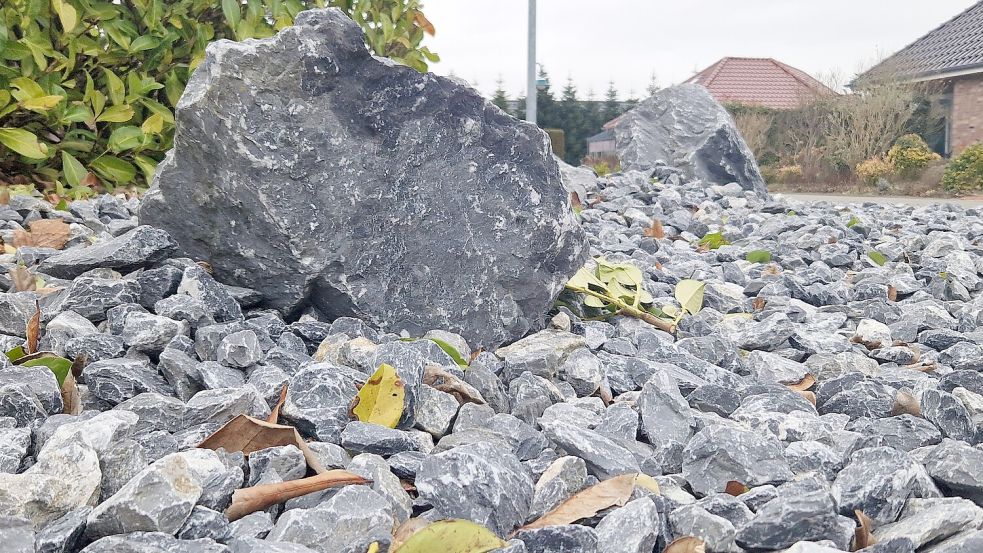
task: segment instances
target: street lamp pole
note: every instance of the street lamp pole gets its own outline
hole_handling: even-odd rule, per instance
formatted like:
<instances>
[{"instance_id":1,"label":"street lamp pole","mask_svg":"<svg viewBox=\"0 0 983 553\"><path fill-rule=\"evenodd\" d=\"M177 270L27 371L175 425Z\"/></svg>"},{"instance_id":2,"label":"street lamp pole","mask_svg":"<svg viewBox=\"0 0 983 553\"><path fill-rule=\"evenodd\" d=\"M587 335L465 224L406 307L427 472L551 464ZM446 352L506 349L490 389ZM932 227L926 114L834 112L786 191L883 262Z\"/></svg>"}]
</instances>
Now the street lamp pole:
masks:
<instances>
[{"instance_id":1,"label":"street lamp pole","mask_svg":"<svg viewBox=\"0 0 983 553\"><path fill-rule=\"evenodd\" d=\"M528 56L527 79L526 114L526 120L535 124L537 121L537 86L536 63L536 0L528 0L529 13L528 14Z\"/></svg>"}]
</instances>

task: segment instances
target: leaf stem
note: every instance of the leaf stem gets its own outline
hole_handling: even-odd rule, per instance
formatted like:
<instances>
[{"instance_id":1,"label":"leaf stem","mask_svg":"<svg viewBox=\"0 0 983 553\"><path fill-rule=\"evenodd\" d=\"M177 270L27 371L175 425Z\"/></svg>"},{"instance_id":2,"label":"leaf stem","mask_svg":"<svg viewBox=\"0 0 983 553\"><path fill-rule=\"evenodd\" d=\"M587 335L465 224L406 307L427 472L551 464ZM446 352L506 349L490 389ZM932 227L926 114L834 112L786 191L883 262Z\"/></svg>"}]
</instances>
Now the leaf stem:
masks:
<instances>
[{"instance_id":1,"label":"leaf stem","mask_svg":"<svg viewBox=\"0 0 983 553\"><path fill-rule=\"evenodd\" d=\"M665 321L649 313L635 307L627 304L620 300L586 288L569 287L572 291L593 296L611 304L618 308L619 312L632 317L640 319L668 333L675 333L676 324Z\"/></svg>"}]
</instances>

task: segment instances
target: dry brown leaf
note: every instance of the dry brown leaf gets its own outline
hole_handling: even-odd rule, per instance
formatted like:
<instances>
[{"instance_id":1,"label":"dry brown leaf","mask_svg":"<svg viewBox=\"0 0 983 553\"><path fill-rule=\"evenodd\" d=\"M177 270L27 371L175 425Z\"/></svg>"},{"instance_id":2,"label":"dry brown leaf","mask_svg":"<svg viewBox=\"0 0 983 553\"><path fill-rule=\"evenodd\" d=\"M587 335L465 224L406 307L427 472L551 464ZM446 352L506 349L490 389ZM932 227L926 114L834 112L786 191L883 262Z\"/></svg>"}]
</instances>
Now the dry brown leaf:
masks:
<instances>
[{"instance_id":1,"label":"dry brown leaf","mask_svg":"<svg viewBox=\"0 0 983 553\"><path fill-rule=\"evenodd\" d=\"M810 388L816 383L816 379L811 373L807 373L799 382L790 384L786 384L787 387L795 391L799 392L807 390Z\"/></svg>"},{"instance_id":2,"label":"dry brown leaf","mask_svg":"<svg viewBox=\"0 0 983 553\"><path fill-rule=\"evenodd\" d=\"M273 408L270 415L267 420L268 423L277 424L278 422L280 411L282 407L285 402L287 395L288 387L288 383L284 383L283 387L281 391L280 396L276 404Z\"/></svg>"},{"instance_id":3,"label":"dry brown leaf","mask_svg":"<svg viewBox=\"0 0 983 553\"><path fill-rule=\"evenodd\" d=\"M648 229L645 229L644 234L647 237L658 239L664 239L665 235L663 224L660 220L656 219Z\"/></svg>"},{"instance_id":4,"label":"dry brown leaf","mask_svg":"<svg viewBox=\"0 0 983 553\"><path fill-rule=\"evenodd\" d=\"M750 490L746 485L739 481L732 480L727 482L724 492L732 496L736 497Z\"/></svg>"},{"instance_id":5,"label":"dry brown leaf","mask_svg":"<svg viewBox=\"0 0 983 553\"><path fill-rule=\"evenodd\" d=\"M904 368L921 372L933 372L937 368L935 364L927 364L921 363L923 364L917 364L909 365L902 367Z\"/></svg>"},{"instance_id":6,"label":"dry brown leaf","mask_svg":"<svg viewBox=\"0 0 983 553\"><path fill-rule=\"evenodd\" d=\"M895 416L905 414L921 417L922 415L919 402L913 395L904 391L898 391L895 397L894 403L891 410L891 416Z\"/></svg>"},{"instance_id":7,"label":"dry brown leaf","mask_svg":"<svg viewBox=\"0 0 983 553\"><path fill-rule=\"evenodd\" d=\"M70 226L61 219L42 219L33 221L29 225L29 233L22 230L15 231L13 241L15 247L29 246L62 249L70 238Z\"/></svg>"},{"instance_id":8,"label":"dry brown leaf","mask_svg":"<svg viewBox=\"0 0 983 553\"><path fill-rule=\"evenodd\" d=\"M36 290L37 286L37 278L24 265L19 265L9 270L9 275L13 284L13 288L15 292L30 291Z\"/></svg>"},{"instance_id":9,"label":"dry brown leaf","mask_svg":"<svg viewBox=\"0 0 983 553\"><path fill-rule=\"evenodd\" d=\"M61 394L64 406L63 411L64 414L77 415L81 413L83 408L75 377L70 370L63 383L61 390Z\"/></svg>"},{"instance_id":10,"label":"dry brown leaf","mask_svg":"<svg viewBox=\"0 0 983 553\"><path fill-rule=\"evenodd\" d=\"M570 192L570 199L573 209L579 211L583 209L583 204L577 192Z\"/></svg>"},{"instance_id":11,"label":"dry brown leaf","mask_svg":"<svg viewBox=\"0 0 983 553\"><path fill-rule=\"evenodd\" d=\"M855 514L858 520L858 526L855 530L855 534L853 552L865 548L875 544L876 541L872 533L873 527L873 521L860 510L854 510Z\"/></svg>"},{"instance_id":12,"label":"dry brown leaf","mask_svg":"<svg viewBox=\"0 0 983 553\"><path fill-rule=\"evenodd\" d=\"M897 300L897 290L895 286L891 285L889 285L887 294L889 301L894 302L898 301Z\"/></svg>"},{"instance_id":13,"label":"dry brown leaf","mask_svg":"<svg viewBox=\"0 0 983 553\"><path fill-rule=\"evenodd\" d=\"M414 21L416 22L417 26L424 30L428 34L435 37L435 28L432 23L428 20L422 12L416 11L414 15Z\"/></svg>"},{"instance_id":14,"label":"dry brown leaf","mask_svg":"<svg viewBox=\"0 0 983 553\"><path fill-rule=\"evenodd\" d=\"M428 365L425 369L423 383L428 385L436 389L453 395L462 406L465 403L486 404L485 400L477 390L456 376L437 365Z\"/></svg>"},{"instance_id":15,"label":"dry brown leaf","mask_svg":"<svg viewBox=\"0 0 983 553\"><path fill-rule=\"evenodd\" d=\"M86 187L90 188L97 187L101 184L95 174L90 172L79 182L80 187Z\"/></svg>"},{"instance_id":16,"label":"dry brown leaf","mask_svg":"<svg viewBox=\"0 0 983 553\"><path fill-rule=\"evenodd\" d=\"M332 470L311 477L239 489L234 492L231 504L225 512L229 520L233 521L251 513L265 509L273 505L298 497L326 489L354 484L369 484L371 480L344 470Z\"/></svg>"},{"instance_id":17,"label":"dry brown leaf","mask_svg":"<svg viewBox=\"0 0 983 553\"><path fill-rule=\"evenodd\" d=\"M314 472L320 474L328 472L310 449L294 427L267 422L244 415L238 415L217 431L204 440L198 447L203 448L217 450L221 448L229 452L241 451L247 456L252 452L275 446L294 445L302 451L309 466Z\"/></svg>"},{"instance_id":18,"label":"dry brown leaf","mask_svg":"<svg viewBox=\"0 0 983 553\"><path fill-rule=\"evenodd\" d=\"M468 363L472 363L481 353L485 351L484 347L479 347L479 348L471 353Z\"/></svg>"},{"instance_id":19,"label":"dry brown leaf","mask_svg":"<svg viewBox=\"0 0 983 553\"><path fill-rule=\"evenodd\" d=\"M606 378L603 378L598 390L598 394L605 406L610 406L613 401L613 393L610 387L610 385Z\"/></svg>"},{"instance_id":20,"label":"dry brown leaf","mask_svg":"<svg viewBox=\"0 0 983 553\"><path fill-rule=\"evenodd\" d=\"M8 186L3 186L0 190L0 204L5 205L9 205L10 199L10 192Z\"/></svg>"},{"instance_id":21,"label":"dry brown leaf","mask_svg":"<svg viewBox=\"0 0 983 553\"><path fill-rule=\"evenodd\" d=\"M796 390L794 391L800 395L808 401L814 406L817 406L817 401L816 394L810 391L804 391Z\"/></svg>"},{"instance_id":22,"label":"dry brown leaf","mask_svg":"<svg viewBox=\"0 0 983 553\"><path fill-rule=\"evenodd\" d=\"M200 261L196 262L196 264L203 268L209 275L214 274L214 272L213 268L209 262L205 261Z\"/></svg>"},{"instance_id":23,"label":"dry brown leaf","mask_svg":"<svg viewBox=\"0 0 983 553\"><path fill-rule=\"evenodd\" d=\"M663 553L706 553L705 543L699 538L691 536L687 536L675 540L667 546Z\"/></svg>"},{"instance_id":24,"label":"dry brown leaf","mask_svg":"<svg viewBox=\"0 0 983 553\"><path fill-rule=\"evenodd\" d=\"M76 378L81 376L82 372L84 368L87 364L87 354L82 353L74 358L70 371Z\"/></svg>"},{"instance_id":25,"label":"dry brown leaf","mask_svg":"<svg viewBox=\"0 0 983 553\"><path fill-rule=\"evenodd\" d=\"M752 300L752 308L756 311L762 311L767 304L767 302L765 299L761 297L757 297Z\"/></svg>"},{"instance_id":26,"label":"dry brown leaf","mask_svg":"<svg viewBox=\"0 0 983 553\"><path fill-rule=\"evenodd\" d=\"M36 311L27 324L26 331L26 353L30 355L38 352L39 347L40 335L41 309L38 301L36 299Z\"/></svg>"},{"instance_id":27,"label":"dry brown leaf","mask_svg":"<svg viewBox=\"0 0 983 553\"><path fill-rule=\"evenodd\" d=\"M623 506L630 498L634 487L637 474L626 474L611 478L584 490L572 496L554 509L535 521L522 527L522 529L531 529L554 525L560 525L571 524L579 520L593 516L599 511L614 506Z\"/></svg>"}]
</instances>

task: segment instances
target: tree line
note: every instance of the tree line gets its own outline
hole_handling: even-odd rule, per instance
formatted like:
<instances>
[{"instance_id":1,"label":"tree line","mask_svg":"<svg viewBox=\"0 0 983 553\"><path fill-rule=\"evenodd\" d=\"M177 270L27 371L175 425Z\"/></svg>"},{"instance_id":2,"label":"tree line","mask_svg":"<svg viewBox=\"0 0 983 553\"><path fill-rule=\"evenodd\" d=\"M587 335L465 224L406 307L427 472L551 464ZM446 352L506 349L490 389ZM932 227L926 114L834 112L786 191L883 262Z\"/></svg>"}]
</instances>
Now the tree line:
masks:
<instances>
[{"instance_id":1,"label":"tree line","mask_svg":"<svg viewBox=\"0 0 983 553\"><path fill-rule=\"evenodd\" d=\"M564 161L573 165L579 165L587 152L587 139L592 136L601 132L603 125L636 105L639 100L632 91L626 101L619 100L619 92L614 83L610 81L603 98L599 100L595 98L593 91L589 90L584 98L579 97L579 92L572 78L568 78L558 97L554 93L550 84L537 91L537 122L540 127L546 129L563 129L565 137L565 146ZM520 119L525 119L525 96L519 97L512 101L504 90L503 83L499 80L492 102L503 110ZM646 91L649 95L653 94L659 89L654 74ZM539 77L549 83L548 74L541 67Z\"/></svg>"}]
</instances>

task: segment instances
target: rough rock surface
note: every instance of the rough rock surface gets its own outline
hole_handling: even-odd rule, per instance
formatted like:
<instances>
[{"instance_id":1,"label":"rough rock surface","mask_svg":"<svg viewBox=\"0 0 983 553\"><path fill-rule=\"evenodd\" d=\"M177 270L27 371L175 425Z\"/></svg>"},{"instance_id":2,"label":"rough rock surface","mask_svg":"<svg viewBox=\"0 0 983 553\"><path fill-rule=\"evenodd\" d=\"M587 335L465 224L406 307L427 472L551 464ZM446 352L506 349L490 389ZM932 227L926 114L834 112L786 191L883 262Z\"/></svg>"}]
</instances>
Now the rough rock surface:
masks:
<instances>
[{"instance_id":1,"label":"rough rock surface","mask_svg":"<svg viewBox=\"0 0 983 553\"><path fill-rule=\"evenodd\" d=\"M701 179L710 184L725 185L735 181L743 188L764 196L767 190L754 157L727 111L710 95L706 88L696 84L683 84L661 90L622 116L615 128L617 151L623 170L651 170L660 160L683 170L685 176Z\"/></svg>"},{"instance_id":2,"label":"rough rock surface","mask_svg":"<svg viewBox=\"0 0 983 553\"><path fill-rule=\"evenodd\" d=\"M857 510L872 518L876 544L863 553L978 553L983 550L983 254L983 210L951 206L839 205L767 199L734 183L711 185L660 162L650 169L596 178L577 170L584 209L579 216L593 255L635 265L656 305L674 305L674 285L690 277L706 284L702 311L682 317L673 335L642 321L584 309L580 299L566 292L549 314L550 327L471 356L479 344L448 328L428 328L410 342L368 319L334 316L310 305L290 318L257 303L258 293L213 276L194 259L167 253L170 237L152 226L135 233L140 199L104 195L71 203L68 211L53 210L43 199L14 194L0 211L2 240L40 218L71 222L72 237L60 254L25 248L0 255L0 276L22 264L59 291L16 292L0 277L0 341L6 352L25 343L25 321L40 301L42 346L70 356L91 355L77 380L83 410L68 415L54 375L44 366L13 365L0 355L0 550L51 553L363 553L375 542L386 552L401 521L462 517L485 525L509 543L498 552L661 553L677 537L698 536L713 553L827 553L852 550ZM371 484L310 493L230 522L224 514L237 490L301 478L308 473L307 457L294 445L269 447L249 454L200 449L203 440L239 414L266 420L288 385L278 422L294 426L323 466L348 470L371 479ZM575 494L614 476L636 473L650 476L635 487L628 501L569 524L521 529ZM395 429L351 419L350 409L356 394L382 362L394 366L404 383L405 409ZM722 232L731 244L715 249L698 248L702 235ZM770 264L745 261L753 249L772 253ZM748 489L736 497L723 492L734 482ZM53 257L74 260L48 274ZM888 260L880 266L867 255L876 249ZM645 232L661 220L665 237Z\"/></svg>"},{"instance_id":3,"label":"rough rock surface","mask_svg":"<svg viewBox=\"0 0 983 553\"><path fill-rule=\"evenodd\" d=\"M266 305L294 314L309 302L331 317L358 316L377 328L419 336L433 328L455 331L476 347L493 348L542 327L548 309L568 278L583 264L586 249L543 131L509 117L465 85L371 57L358 27L339 10L309 11L272 39L236 43L221 41L209 45L204 62L194 74L177 109L178 130L173 151L161 165L141 210L141 222L167 229L186 254L209 262L219 280L262 291Z\"/></svg>"}]
</instances>

